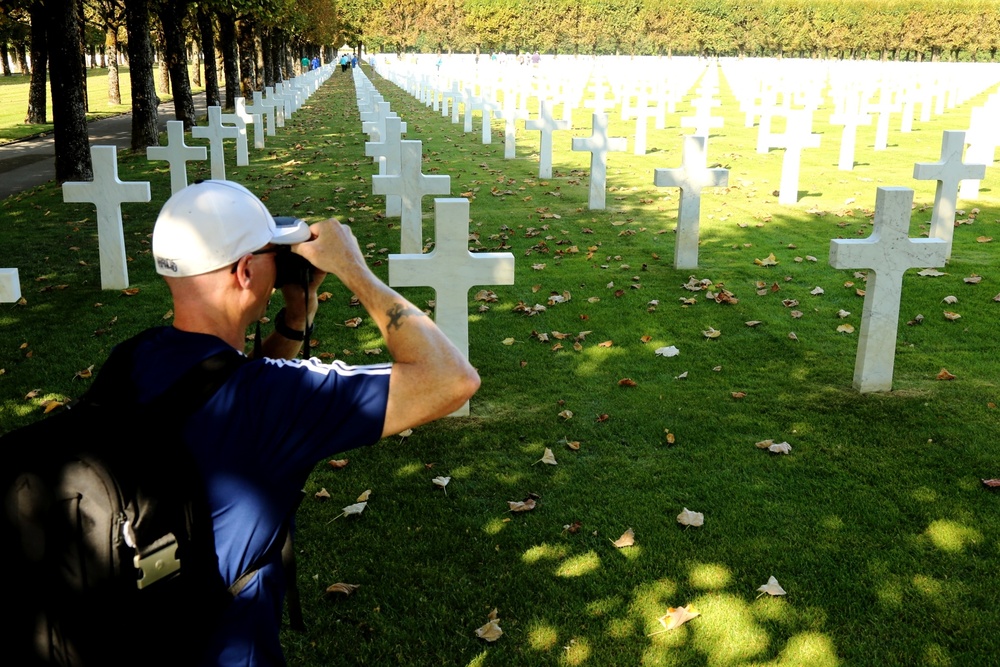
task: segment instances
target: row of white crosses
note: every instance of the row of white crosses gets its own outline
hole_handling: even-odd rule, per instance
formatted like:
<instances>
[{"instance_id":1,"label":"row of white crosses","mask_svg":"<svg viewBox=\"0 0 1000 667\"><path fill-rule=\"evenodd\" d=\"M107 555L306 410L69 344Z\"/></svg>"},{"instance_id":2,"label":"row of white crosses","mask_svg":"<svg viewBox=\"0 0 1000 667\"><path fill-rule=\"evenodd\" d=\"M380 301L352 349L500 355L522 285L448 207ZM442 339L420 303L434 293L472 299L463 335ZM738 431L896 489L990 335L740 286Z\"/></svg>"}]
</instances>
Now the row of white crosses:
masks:
<instances>
[{"instance_id":1,"label":"row of white crosses","mask_svg":"<svg viewBox=\"0 0 1000 667\"><path fill-rule=\"evenodd\" d=\"M433 194L450 194L450 177L422 174L422 141L400 139L400 118L388 115L388 104L380 101L379 106L383 114L384 130L381 142L366 142L366 155L388 161L388 153L394 150L398 153L399 173L372 176L373 194L398 196L402 199L400 253L389 255L389 284L394 287L431 287L435 292L435 322L465 358L469 359L469 289L481 285L508 285L514 283L514 256L510 253L470 253L469 246L470 201L464 198L435 198L434 203L434 249L423 253L422 228L422 197ZM354 68L359 107L369 107L376 91L360 68ZM451 416L467 416L470 411L468 401Z\"/></svg>"},{"instance_id":2,"label":"row of white crosses","mask_svg":"<svg viewBox=\"0 0 1000 667\"><path fill-rule=\"evenodd\" d=\"M655 169L653 182L659 187L677 187L681 190L675 250L675 269L697 268L701 192L704 187L726 186L728 179L728 169L707 169L706 136L695 134L685 138L682 167L675 169ZM576 137L572 139L572 150L591 152L591 162L588 206L592 211L606 208L607 153L626 150L626 137L608 137L608 116L601 110L592 114L592 132L590 137ZM412 203L412 222L407 223L405 214L402 232L402 252L418 252L422 242L415 234L419 233L420 196L431 193L432 179L445 177L428 177L419 172L419 150L413 147L414 155L411 159L416 167L402 169L410 175L391 178L383 176L373 177L374 193L388 195L406 192ZM540 132L539 178L552 178L553 132L570 130L571 121L554 117L551 100L541 98L538 117L524 121L525 130ZM707 72L695 106L710 110L713 106L712 95L718 84L717 70L711 67ZM643 119L639 127L644 128L649 117L643 109L650 110L644 89L638 93L638 101L633 114ZM590 106L595 109L605 109L605 89L598 83ZM510 128L515 116L513 97L505 95L504 115ZM466 132L470 129L472 104L466 103ZM706 132L714 124L711 120L699 119ZM398 78L408 82L412 77L404 73L397 73ZM513 154L513 140L509 144L504 156ZM473 99L470 86L465 99ZM490 123L485 114L483 120L484 127ZM391 182L393 189L386 189Z\"/></svg>"},{"instance_id":3,"label":"row of white crosses","mask_svg":"<svg viewBox=\"0 0 1000 667\"><path fill-rule=\"evenodd\" d=\"M983 178L986 165L964 163L965 132L949 131L944 133L940 161L933 163L918 163L914 169L914 179L938 181L929 239L912 239L909 235L913 190L906 188L877 188L874 232L867 239L831 241L830 264L837 269L869 269L853 385L861 392L886 391L891 389L895 347L903 274L910 268L943 266L950 252L958 187L962 180ZM686 138L681 169L655 169L654 182L656 186L682 188L675 251L675 268L697 268L700 192L703 187L726 186L728 173L725 169L706 169L705 135L694 135ZM818 136L811 133L812 104L801 110L792 110L792 95L786 91L788 124L785 134L778 143L771 136L765 139L770 145L782 145L786 151L780 198L786 202L797 199L798 157L803 148L818 146ZM594 113L591 139L575 138L573 149L592 151L591 173L602 173L608 151L623 149L622 142L607 138L607 120L603 113ZM866 121L861 117L863 92L852 91L839 109L844 126L853 130ZM554 131L554 120L543 103L539 121L527 128ZM591 182L591 201L596 203L604 192L596 193Z\"/></svg>"},{"instance_id":4,"label":"row of white crosses","mask_svg":"<svg viewBox=\"0 0 1000 667\"><path fill-rule=\"evenodd\" d=\"M151 199L150 182L124 182L118 177L117 150L115 146L91 146L94 180L83 182L65 182L62 187L64 201L93 203L96 208L102 289L123 289L128 287L127 257L125 251L121 204L128 202L148 203ZM192 137L208 138L212 161L212 179L225 180L222 139L237 139L237 165L242 166L249 164L245 119L242 114L222 114L220 107L214 106L208 109L208 125L192 127ZM167 145L147 148L147 159L167 161L170 168L172 193L187 186L186 162L206 159L206 148L185 145L183 121L167 121ZM302 105L304 91L314 91L321 82L320 77L329 76L332 68L311 71L304 81L299 83L287 82L282 93L269 93L273 110L279 103L288 114ZM0 299L20 292L11 288L9 273L0 282ZM261 134L261 123L255 119L256 126L255 135ZM224 125L224 121L236 123L231 126ZM246 108L242 103L237 108Z\"/></svg>"}]
</instances>

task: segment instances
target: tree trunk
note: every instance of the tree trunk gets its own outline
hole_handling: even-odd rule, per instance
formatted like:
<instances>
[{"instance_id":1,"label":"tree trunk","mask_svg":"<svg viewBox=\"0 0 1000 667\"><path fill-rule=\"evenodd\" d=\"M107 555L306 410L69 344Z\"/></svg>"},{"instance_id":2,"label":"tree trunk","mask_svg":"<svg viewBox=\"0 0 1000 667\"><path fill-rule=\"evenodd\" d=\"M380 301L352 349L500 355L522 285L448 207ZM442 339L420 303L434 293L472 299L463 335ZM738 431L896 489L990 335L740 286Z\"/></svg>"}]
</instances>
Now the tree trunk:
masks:
<instances>
[{"instance_id":1,"label":"tree trunk","mask_svg":"<svg viewBox=\"0 0 1000 667\"><path fill-rule=\"evenodd\" d=\"M150 33L149 9L147 0L130 0L125 5L126 28L128 35L128 58L130 69L132 108L132 136L131 147L133 151L144 151L146 147L158 145L157 118L157 108L158 102L153 75L153 48Z\"/></svg>"},{"instance_id":2,"label":"tree trunk","mask_svg":"<svg viewBox=\"0 0 1000 667\"><path fill-rule=\"evenodd\" d=\"M169 72L164 52L163 36L161 32L159 42L156 46L157 64L157 91L165 95L170 95L170 85Z\"/></svg>"},{"instance_id":3,"label":"tree trunk","mask_svg":"<svg viewBox=\"0 0 1000 667\"><path fill-rule=\"evenodd\" d=\"M190 50L191 58L190 62L192 75L191 76L191 84L195 87L202 87L201 68L201 52L196 40L193 44L193 48Z\"/></svg>"},{"instance_id":4,"label":"tree trunk","mask_svg":"<svg viewBox=\"0 0 1000 667\"><path fill-rule=\"evenodd\" d=\"M59 182L92 180L93 174L85 109L84 84L84 68L80 58L83 47L77 3L73 0L48 0L45 5L48 30L47 42L50 46L51 86L54 122L54 141L56 178Z\"/></svg>"},{"instance_id":5,"label":"tree trunk","mask_svg":"<svg viewBox=\"0 0 1000 667\"><path fill-rule=\"evenodd\" d=\"M106 30L106 40L105 45L107 58L108 76L108 99L110 104L121 105L121 99L118 60L117 26L108 26Z\"/></svg>"},{"instance_id":6,"label":"tree trunk","mask_svg":"<svg viewBox=\"0 0 1000 667\"><path fill-rule=\"evenodd\" d=\"M187 11L187 0L167 0L161 4L161 19L164 35L164 59L170 79L175 111L175 119L183 121L185 129L189 129L195 125L195 111L187 65L187 57L183 21Z\"/></svg>"},{"instance_id":7,"label":"tree trunk","mask_svg":"<svg viewBox=\"0 0 1000 667\"><path fill-rule=\"evenodd\" d=\"M220 28L220 44L223 60L225 84L225 108L230 109L235 109L235 100L239 86L239 56L236 39L236 29L235 18L231 13L219 12L218 17Z\"/></svg>"},{"instance_id":8,"label":"tree trunk","mask_svg":"<svg viewBox=\"0 0 1000 667\"><path fill-rule=\"evenodd\" d=\"M0 44L0 60L2 60L2 72L3 76L7 77L11 76L11 72L9 62L9 51L6 40L3 40Z\"/></svg>"},{"instance_id":9,"label":"tree trunk","mask_svg":"<svg viewBox=\"0 0 1000 667\"><path fill-rule=\"evenodd\" d=\"M239 21L238 28L239 54L240 80L240 88L242 96L247 99L252 99L252 93L256 90L256 83L254 75L254 62L255 58L254 39L252 22L248 17Z\"/></svg>"},{"instance_id":10,"label":"tree trunk","mask_svg":"<svg viewBox=\"0 0 1000 667\"><path fill-rule=\"evenodd\" d=\"M84 113L89 112L89 99L87 87L88 83L87 68L87 46L84 40L86 32L86 25L84 5L84 0L77 0L76 7L76 13L80 38L79 45L79 63L81 71L79 81L81 88L82 101Z\"/></svg>"},{"instance_id":11,"label":"tree trunk","mask_svg":"<svg viewBox=\"0 0 1000 667\"><path fill-rule=\"evenodd\" d=\"M216 53L214 39L214 31L211 17L205 3L201 1L198 8L197 17L200 35L200 44L203 55L205 74L205 90L207 106L220 106L220 97L218 83L218 77L216 65Z\"/></svg>"},{"instance_id":12,"label":"tree trunk","mask_svg":"<svg viewBox=\"0 0 1000 667\"><path fill-rule=\"evenodd\" d=\"M279 81L283 81L292 78L293 64L290 50L286 42L280 46L282 55L281 57L282 67L277 77Z\"/></svg>"},{"instance_id":13,"label":"tree trunk","mask_svg":"<svg viewBox=\"0 0 1000 667\"><path fill-rule=\"evenodd\" d=\"M25 123L30 124L47 124L46 110L47 98L46 92L47 66L47 39L46 29L47 13L41 0L34 0L29 9L30 23L31 57L33 65L29 87L28 107Z\"/></svg>"},{"instance_id":14,"label":"tree trunk","mask_svg":"<svg viewBox=\"0 0 1000 667\"><path fill-rule=\"evenodd\" d=\"M18 66L23 76L29 74L30 69L27 60L27 51L24 42L20 41L14 45L17 56Z\"/></svg>"},{"instance_id":15,"label":"tree trunk","mask_svg":"<svg viewBox=\"0 0 1000 667\"><path fill-rule=\"evenodd\" d=\"M261 40L262 50L264 59L263 68L263 86L273 86L275 81L275 72L277 68L275 40L269 30L262 35Z\"/></svg>"}]
</instances>

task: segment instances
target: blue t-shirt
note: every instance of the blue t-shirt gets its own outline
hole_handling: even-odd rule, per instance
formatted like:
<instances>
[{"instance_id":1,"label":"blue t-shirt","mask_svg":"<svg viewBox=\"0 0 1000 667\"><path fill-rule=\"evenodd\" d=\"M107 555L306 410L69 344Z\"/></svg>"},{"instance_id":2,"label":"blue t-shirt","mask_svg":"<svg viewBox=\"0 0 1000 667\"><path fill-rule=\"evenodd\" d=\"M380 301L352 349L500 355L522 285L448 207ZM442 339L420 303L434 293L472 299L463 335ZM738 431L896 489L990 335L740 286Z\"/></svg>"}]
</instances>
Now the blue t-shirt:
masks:
<instances>
[{"instance_id":1,"label":"blue t-shirt","mask_svg":"<svg viewBox=\"0 0 1000 667\"><path fill-rule=\"evenodd\" d=\"M355 367L336 362L264 359L243 364L198 412L191 417L183 433L205 481L213 521L220 572L229 586L284 534L308 474L319 460L348 449L372 444L382 437L391 365ZM234 600L203 664L261 667L284 664L278 636L284 588L279 544L270 558ZM164 327L147 331L136 351L135 376L139 402L148 402L167 389L195 364L230 347L217 337Z\"/></svg>"}]
</instances>

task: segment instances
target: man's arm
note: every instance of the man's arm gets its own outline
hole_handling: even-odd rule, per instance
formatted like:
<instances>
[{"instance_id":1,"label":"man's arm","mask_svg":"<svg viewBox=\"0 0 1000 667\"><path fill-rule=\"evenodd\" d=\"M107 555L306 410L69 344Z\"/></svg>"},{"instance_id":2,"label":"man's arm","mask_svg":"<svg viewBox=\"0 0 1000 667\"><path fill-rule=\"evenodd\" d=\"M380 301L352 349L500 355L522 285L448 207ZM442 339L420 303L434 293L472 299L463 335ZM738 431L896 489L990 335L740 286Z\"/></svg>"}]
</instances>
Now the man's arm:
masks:
<instances>
[{"instance_id":1,"label":"man's arm","mask_svg":"<svg viewBox=\"0 0 1000 667\"><path fill-rule=\"evenodd\" d=\"M332 219L311 226L314 236L311 241L293 246L293 250L303 256L319 269L336 275L358 298L380 330L394 362L390 378L389 393L383 436L393 434L447 415L459 408L475 393L481 383L478 374L433 322L423 312L377 278L370 270L350 229Z\"/></svg>"}]
</instances>

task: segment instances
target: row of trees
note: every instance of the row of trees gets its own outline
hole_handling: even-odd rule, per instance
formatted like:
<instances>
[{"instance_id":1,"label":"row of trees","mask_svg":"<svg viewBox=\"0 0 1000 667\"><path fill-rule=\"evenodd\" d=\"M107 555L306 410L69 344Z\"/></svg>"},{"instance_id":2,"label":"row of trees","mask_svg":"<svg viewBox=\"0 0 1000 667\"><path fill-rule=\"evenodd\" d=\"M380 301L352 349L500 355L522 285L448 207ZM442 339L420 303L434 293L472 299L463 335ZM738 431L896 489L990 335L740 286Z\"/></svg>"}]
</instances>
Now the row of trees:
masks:
<instances>
[{"instance_id":1,"label":"row of trees","mask_svg":"<svg viewBox=\"0 0 1000 667\"><path fill-rule=\"evenodd\" d=\"M796 56L854 58L867 57L930 59L966 57L972 59L995 58L1000 44L1000 3L995 0L354 0L352 12L363 6L366 17L365 42L382 50L435 52L526 51L572 54L651 54Z\"/></svg>"},{"instance_id":2,"label":"row of trees","mask_svg":"<svg viewBox=\"0 0 1000 667\"><path fill-rule=\"evenodd\" d=\"M8 57L13 53L23 70L30 64L29 100L26 123L46 123L46 81L52 93L57 180L87 180L93 177L86 123L87 102L85 62L87 35L102 34L100 48L109 69L109 99L120 104L118 80L118 52L124 44L131 80L132 150L140 150L157 143L157 97L154 79L154 58L157 53L168 74L176 118L190 128L196 121L187 54L191 53L204 63L207 104L220 105L220 73L225 83L225 106L232 109L236 95L252 96L252 92L293 75L293 62L306 53L318 54L322 45L333 45L343 38L344 26L330 0L5 0L0 6L0 40L4 74L9 75ZM216 62L222 62L222 72L217 71Z\"/></svg>"}]
</instances>

